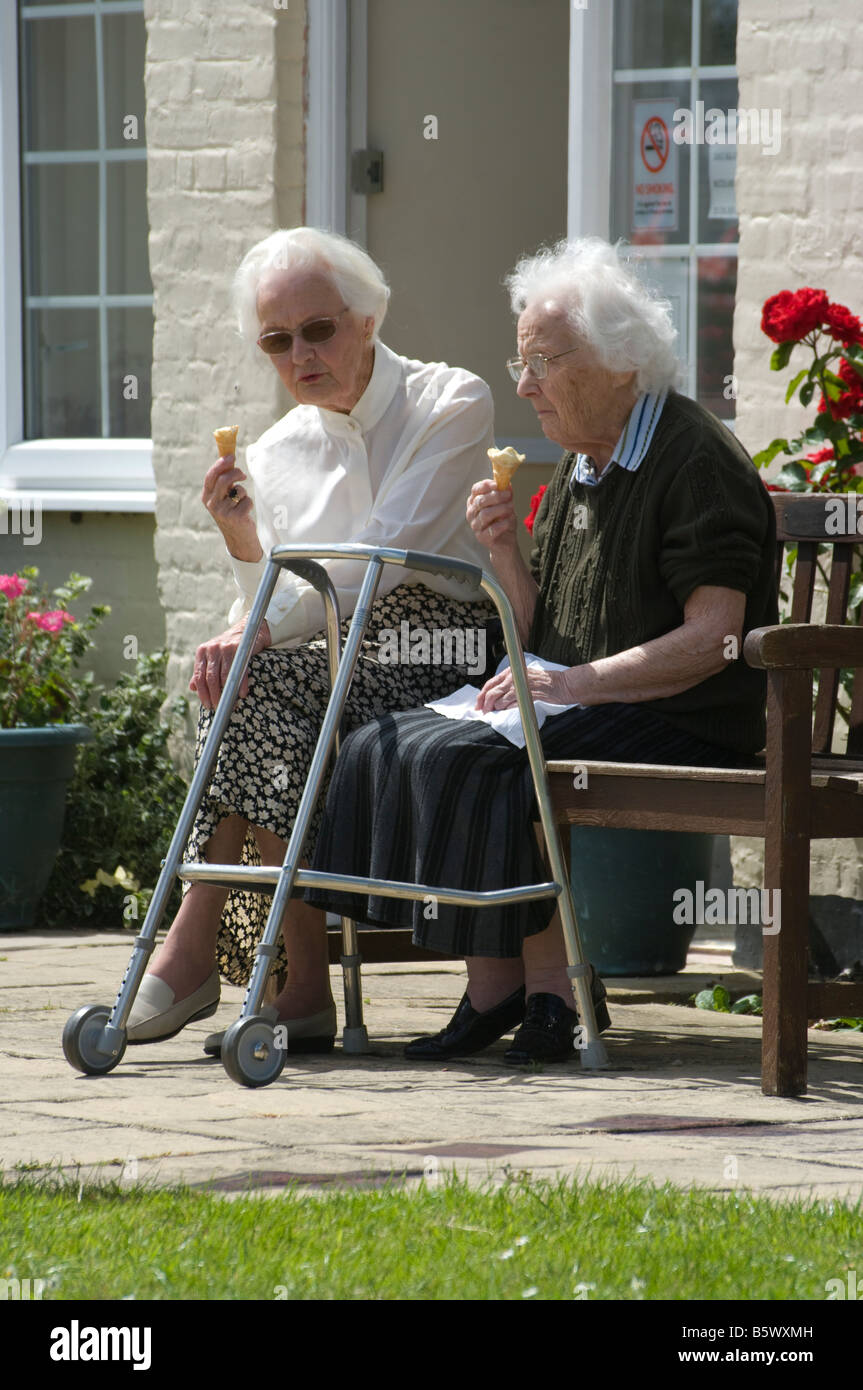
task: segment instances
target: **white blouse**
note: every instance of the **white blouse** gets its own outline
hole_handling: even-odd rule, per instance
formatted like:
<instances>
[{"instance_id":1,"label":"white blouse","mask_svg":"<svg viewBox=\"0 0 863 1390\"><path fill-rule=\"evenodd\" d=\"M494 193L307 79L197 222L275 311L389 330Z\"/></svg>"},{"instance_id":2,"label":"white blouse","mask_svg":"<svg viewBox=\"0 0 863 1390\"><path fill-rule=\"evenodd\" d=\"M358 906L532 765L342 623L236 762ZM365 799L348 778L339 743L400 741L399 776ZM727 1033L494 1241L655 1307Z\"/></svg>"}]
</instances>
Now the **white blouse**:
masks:
<instances>
[{"instance_id":1,"label":"white blouse","mask_svg":"<svg viewBox=\"0 0 863 1390\"><path fill-rule=\"evenodd\" d=\"M372 374L365 392L349 415L310 405L297 405L246 449L247 490L254 501L257 531L265 558L275 544L353 542L409 548L456 557L488 568L488 552L478 543L465 518L465 501L474 482L491 474L485 450L493 444L493 403L486 382L463 369L405 359L377 341ZM322 597L307 583L283 569L266 615L274 647L294 648L325 627ZM479 590L467 583L388 565L383 569L377 595L384 595L403 583L421 583L452 598L476 599ZM342 560L324 562L336 588L343 618L353 614L366 564ZM230 557L238 593L227 620L232 624L248 612L268 560L245 562Z\"/></svg>"}]
</instances>

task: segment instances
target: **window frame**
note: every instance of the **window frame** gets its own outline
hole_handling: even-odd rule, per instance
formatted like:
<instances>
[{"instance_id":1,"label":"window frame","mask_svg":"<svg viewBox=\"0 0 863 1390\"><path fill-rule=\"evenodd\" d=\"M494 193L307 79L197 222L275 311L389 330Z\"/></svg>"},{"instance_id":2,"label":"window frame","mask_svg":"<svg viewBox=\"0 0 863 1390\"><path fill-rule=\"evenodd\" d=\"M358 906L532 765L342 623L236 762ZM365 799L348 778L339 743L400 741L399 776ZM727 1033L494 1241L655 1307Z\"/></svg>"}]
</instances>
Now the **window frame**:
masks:
<instances>
[{"instance_id":1,"label":"window frame","mask_svg":"<svg viewBox=\"0 0 863 1390\"><path fill-rule=\"evenodd\" d=\"M615 88L631 83L686 78L694 111L702 79L738 78L738 65L707 65L700 62L700 24L703 0L693 0L690 34L691 64L675 68L615 69L613 54L614 5L579 7L576 0L571 0L568 236L597 235L609 239L611 222L611 144ZM683 242L657 246L639 244L638 253L646 261L668 259L686 263L688 276L686 393L697 400L697 369L698 259L709 256L739 259L739 222L736 243ZM693 156L689 190L689 230L698 230L699 161ZM584 131L598 136L585 150ZM733 418L723 422L733 430Z\"/></svg>"},{"instance_id":2,"label":"window frame","mask_svg":"<svg viewBox=\"0 0 863 1390\"><path fill-rule=\"evenodd\" d=\"M0 267L0 327L4 357L0 372L0 499L8 504L26 500L46 510L154 512L156 499L152 440L127 438L51 438L24 440L23 284L21 230L21 188L19 56L19 11L17 5L0 4ZM44 18L74 15L76 5L57 7L40 6ZM102 10L106 14L127 12L127 5L113 6L109 0Z\"/></svg>"}]
</instances>

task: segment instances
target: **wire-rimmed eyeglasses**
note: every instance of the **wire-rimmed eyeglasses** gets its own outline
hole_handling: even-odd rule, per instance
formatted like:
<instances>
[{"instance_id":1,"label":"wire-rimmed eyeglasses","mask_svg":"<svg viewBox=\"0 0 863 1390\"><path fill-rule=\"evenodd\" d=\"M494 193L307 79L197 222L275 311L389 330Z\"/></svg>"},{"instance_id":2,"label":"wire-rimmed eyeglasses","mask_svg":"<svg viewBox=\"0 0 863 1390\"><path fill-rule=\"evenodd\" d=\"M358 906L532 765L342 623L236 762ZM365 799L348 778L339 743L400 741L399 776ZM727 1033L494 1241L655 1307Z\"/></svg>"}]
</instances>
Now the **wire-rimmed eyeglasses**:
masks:
<instances>
[{"instance_id":1,"label":"wire-rimmed eyeglasses","mask_svg":"<svg viewBox=\"0 0 863 1390\"><path fill-rule=\"evenodd\" d=\"M554 355L533 354L525 358L517 357L507 360L506 366L510 376L518 384L525 369L527 369L536 380L541 380L546 378L548 374L548 363L571 352L576 351L578 347L572 347Z\"/></svg>"}]
</instances>

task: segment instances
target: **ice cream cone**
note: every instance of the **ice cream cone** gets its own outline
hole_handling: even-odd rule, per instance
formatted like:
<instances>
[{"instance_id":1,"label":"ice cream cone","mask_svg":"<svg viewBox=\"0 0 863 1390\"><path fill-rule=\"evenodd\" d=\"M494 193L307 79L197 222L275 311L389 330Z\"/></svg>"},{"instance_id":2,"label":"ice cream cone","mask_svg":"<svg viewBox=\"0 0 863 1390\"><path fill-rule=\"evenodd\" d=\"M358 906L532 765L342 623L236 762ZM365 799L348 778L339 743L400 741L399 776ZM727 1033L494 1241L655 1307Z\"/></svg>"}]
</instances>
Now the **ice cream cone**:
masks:
<instances>
[{"instance_id":1,"label":"ice cream cone","mask_svg":"<svg viewBox=\"0 0 863 1390\"><path fill-rule=\"evenodd\" d=\"M220 427L212 432L219 450L219 457L224 457L235 453L238 430L238 425Z\"/></svg>"},{"instance_id":2,"label":"ice cream cone","mask_svg":"<svg viewBox=\"0 0 863 1390\"><path fill-rule=\"evenodd\" d=\"M517 452L511 445L502 451L495 448L489 449L487 453L492 465L495 485L499 491L510 487L513 475L524 461L526 456Z\"/></svg>"}]
</instances>

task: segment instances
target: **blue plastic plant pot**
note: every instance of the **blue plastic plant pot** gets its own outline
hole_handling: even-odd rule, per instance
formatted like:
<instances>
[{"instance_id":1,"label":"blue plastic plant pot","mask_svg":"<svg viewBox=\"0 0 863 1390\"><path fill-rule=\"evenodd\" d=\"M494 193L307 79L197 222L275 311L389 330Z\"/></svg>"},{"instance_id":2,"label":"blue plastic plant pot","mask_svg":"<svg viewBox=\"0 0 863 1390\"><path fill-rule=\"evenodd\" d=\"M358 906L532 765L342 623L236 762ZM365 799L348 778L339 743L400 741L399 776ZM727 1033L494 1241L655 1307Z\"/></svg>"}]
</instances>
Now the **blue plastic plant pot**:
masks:
<instances>
[{"instance_id":1,"label":"blue plastic plant pot","mask_svg":"<svg viewBox=\"0 0 863 1390\"><path fill-rule=\"evenodd\" d=\"M61 844L68 782L74 774L77 746L93 737L86 725L70 725L0 730L0 931L33 927L39 902L45 888Z\"/></svg>"},{"instance_id":2,"label":"blue plastic plant pot","mask_svg":"<svg viewBox=\"0 0 863 1390\"><path fill-rule=\"evenodd\" d=\"M656 976L676 973L683 968L697 924L674 922L675 891L685 887L693 890L699 880L709 885L715 836L706 834L597 828L576 826L572 828L572 865L571 884L575 910L585 954L603 976Z\"/></svg>"}]
</instances>

